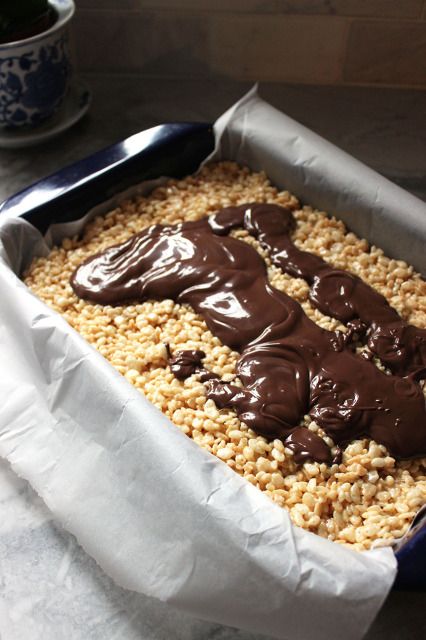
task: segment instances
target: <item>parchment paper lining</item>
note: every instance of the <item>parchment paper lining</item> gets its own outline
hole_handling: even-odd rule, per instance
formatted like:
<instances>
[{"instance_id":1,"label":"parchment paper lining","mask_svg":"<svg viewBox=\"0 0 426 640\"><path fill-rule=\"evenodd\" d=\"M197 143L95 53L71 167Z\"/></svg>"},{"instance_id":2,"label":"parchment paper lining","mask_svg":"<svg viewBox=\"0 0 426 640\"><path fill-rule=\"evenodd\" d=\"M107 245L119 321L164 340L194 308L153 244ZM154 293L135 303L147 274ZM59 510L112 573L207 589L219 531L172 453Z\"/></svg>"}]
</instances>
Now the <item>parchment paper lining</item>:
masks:
<instances>
[{"instance_id":1,"label":"parchment paper lining","mask_svg":"<svg viewBox=\"0 0 426 640\"><path fill-rule=\"evenodd\" d=\"M3 296L0 345L2 411L0 417L0 454L11 462L15 471L30 482L59 520L118 584L170 603L201 618L283 638L302 637L306 639L361 638L380 607L395 577L396 561L388 547L358 554L291 525L288 514L221 462L198 447L135 390L59 316L32 295L13 272L19 273L34 255L45 255L51 243L78 232L79 223L54 226L45 240L26 221L9 219L0 222L0 284ZM216 123L217 147L214 158L227 157L267 172L273 182L318 206L336 213L339 206L356 211L367 211L368 195L359 195L359 174L367 169L339 151L250 93ZM409 210L407 238L412 236L411 217L425 214L420 202L384 180L373 199L382 211L397 189L401 208ZM344 193L335 205L318 191L334 175ZM362 212L357 233L371 238L382 226ZM326 166L324 177L318 177L325 144ZM358 179L352 177L356 162ZM152 189L153 183L136 188ZM366 187L370 198L372 185Z\"/></svg>"}]
</instances>

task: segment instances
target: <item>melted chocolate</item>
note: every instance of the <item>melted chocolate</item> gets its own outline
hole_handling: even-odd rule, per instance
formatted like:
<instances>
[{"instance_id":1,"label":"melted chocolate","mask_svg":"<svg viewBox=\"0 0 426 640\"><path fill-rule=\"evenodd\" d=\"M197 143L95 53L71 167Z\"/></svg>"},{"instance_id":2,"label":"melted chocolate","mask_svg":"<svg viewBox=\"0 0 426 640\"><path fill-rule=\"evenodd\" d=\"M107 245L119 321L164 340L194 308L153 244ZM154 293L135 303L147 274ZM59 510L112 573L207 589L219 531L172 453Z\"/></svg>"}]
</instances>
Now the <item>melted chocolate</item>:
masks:
<instances>
[{"instance_id":1,"label":"melted chocolate","mask_svg":"<svg viewBox=\"0 0 426 640\"><path fill-rule=\"evenodd\" d=\"M344 322L350 322L356 333L362 334L367 331L368 347L393 372L400 375L411 375L420 379L426 375L426 330L409 325L401 319L397 312L390 306L385 298L356 276L345 271L333 268L318 256L299 250L291 241L290 234L295 224L291 211L276 205L254 203L225 209L218 214L221 234L230 228L243 226L252 234L257 237L263 246L268 249L273 264L292 276L304 278L310 286L310 301L323 313Z\"/></svg>"},{"instance_id":2,"label":"melted chocolate","mask_svg":"<svg viewBox=\"0 0 426 640\"><path fill-rule=\"evenodd\" d=\"M364 435L384 444L397 458L426 454L426 417L424 395L414 377L419 371L424 353L424 338L422 332L406 325L381 297L353 276L328 267L321 259L295 248L288 237L295 224L291 211L275 205L250 204L225 209L208 219L171 226L154 225L128 240L88 259L74 272L71 283L78 296L102 304L114 304L135 300L171 298L181 303L188 303L203 316L210 330L225 344L241 352L236 371L243 384L242 388L208 375L207 394L220 407L232 407L249 427L268 438L279 437L294 450L297 462L312 458L319 461L330 461L330 452L322 439L298 425L305 414L309 414L338 445ZM287 272L312 282L312 299L328 313L352 322L351 333L360 332L366 323L370 326L370 340L376 333L393 335L391 331L396 322L398 335L403 335L404 348L384 350L397 356L390 358L398 371L409 371L412 375L403 378L382 373L368 360L354 353L349 337L322 329L307 317L299 304L270 285L264 261L251 246L227 235L232 228L242 226L254 234L270 252L272 260ZM202 351L179 353L170 363L178 377L206 371L201 367ZM371 308L366 312L361 304L364 293ZM381 343L373 338L372 345Z\"/></svg>"},{"instance_id":3,"label":"melted chocolate","mask_svg":"<svg viewBox=\"0 0 426 640\"><path fill-rule=\"evenodd\" d=\"M285 446L292 450L294 455L294 459L296 463L301 464L311 459L321 462L330 463L331 453L329 448L322 438L305 427L296 427L284 441Z\"/></svg>"},{"instance_id":4,"label":"melted chocolate","mask_svg":"<svg viewBox=\"0 0 426 640\"><path fill-rule=\"evenodd\" d=\"M205 356L205 353L201 350L184 350L179 352L173 357L169 356L169 364L172 372L178 380L183 380L194 374L198 374L202 382L218 378L217 375L205 369L202 365L202 360Z\"/></svg>"}]
</instances>

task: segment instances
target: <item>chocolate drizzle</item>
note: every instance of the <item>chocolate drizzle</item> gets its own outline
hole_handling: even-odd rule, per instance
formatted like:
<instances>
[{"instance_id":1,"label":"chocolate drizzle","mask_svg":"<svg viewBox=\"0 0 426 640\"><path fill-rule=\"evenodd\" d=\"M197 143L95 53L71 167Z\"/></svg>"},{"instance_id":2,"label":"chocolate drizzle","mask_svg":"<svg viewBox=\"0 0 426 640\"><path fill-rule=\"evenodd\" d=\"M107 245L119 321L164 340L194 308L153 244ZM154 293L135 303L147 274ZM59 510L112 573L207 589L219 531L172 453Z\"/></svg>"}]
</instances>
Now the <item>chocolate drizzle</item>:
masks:
<instances>
[{"instance_id":1,"label":"chocolate drizzle","mask_svg":"<svg viewBox=\"0 0 426 640\"><path fill-rule=\"evenodd\" d=\"M331 453L329 448L322 438L305 427L296 427L287 437L284 441L285 446L292 450L296 463L301 464L311 459L321 462L330 463Z\"/></svg>"},{"instance_id":2,"label":"chocolate drizzle","mask_svg":"<svg viewBox=\"0 0 426 640\"><path fill-rule=\"evenodd\" d=\"M416 380L425 373L426 332L405 324L383 298L355 276L332 268L319 258L296 248L289 237L296 223L290 211L279 206L255 203L224 209L212 217L173 226L154 225L126 241L88 259L73 273L71 284L80 297L102 304L169 298L189 304L203 316L210 330L224 343L241 353L236 372L244 387L222 382L202 367L203 351L184 351L169 362L177 378L199 372L206 382L207 394L220 407L232 407L249 427L268 438L280 437L294 451L296 461L302 462L310 458L320 461L330 461L330 451L322 439L298 424L307 412L338 445L364 435L384 444L397 458L426 454L426 416L424 396ZM311 300L322 311L350 324L349 334L323 330L306 316L299 304L270 285L264 261L251 246L227 235L235 227L244 227L268 249L273 263L292 275L305 278L311 286ZM355 353L350 336L367 331L368 346L398 375L385 375L371 362Z\"/></svg>"},{"instance_id":3,"label":"chocolate drizzle","mask_svg":"<svg viewBox=\"0 0 426 640\"><path fill-rule=\"evenodd\" d=\"M179 352L173 357L169 357L169 365L172 372L178 380L183 380L194 374L198 374L200 376L200 380L204 382L218 377L217 375L205 369L202 364L202 361L206 354L201 350L184 350Z\"/></svg>"},{"instance_id":4,"label":"chocolate drizzle","mask_svg":"<svg viewBox=\"0 0 426 640\"><path fill-rule=\"evenodd\" d=\"M400 375L411 375L420 379L426 375L426 330L408 325L388 303L385 298L356 276L345 271L333 268L318 256L300 250L291 242L290 234L296 225L291 210L275 205L253 203L237 207L231 207L224 209L215 217L220 219L216 224L220 234L231 228L244 227L268 250L272 263L291 276L304 278L310 286L310 300L314 306L327 315L349 324L349 339L354 332L361 336L366 333L369 349L393 372Z\"/></svg>"}]
</instances>

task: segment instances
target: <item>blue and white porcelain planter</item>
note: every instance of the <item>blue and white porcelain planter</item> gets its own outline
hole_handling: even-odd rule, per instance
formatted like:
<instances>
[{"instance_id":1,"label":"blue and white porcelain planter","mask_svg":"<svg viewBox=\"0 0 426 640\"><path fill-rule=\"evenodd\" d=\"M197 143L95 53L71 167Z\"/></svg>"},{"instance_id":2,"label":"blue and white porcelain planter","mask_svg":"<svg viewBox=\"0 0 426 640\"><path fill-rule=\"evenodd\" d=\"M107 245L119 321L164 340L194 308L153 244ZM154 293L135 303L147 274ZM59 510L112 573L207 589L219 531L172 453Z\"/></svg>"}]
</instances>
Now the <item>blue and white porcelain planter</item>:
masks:
<instances>
[{"instance_id":1,"label":"blue and white porcelain planter","mask_svg":"<svg viewBox=\"0 0 426 640\"><path fill-rule=\"evenodd\" d=\"M0 128L16 128L26 126L36 126L46 120L59 108L67 94L71 76L68 27L75 10L74 0L50 0L50 4L56 13L56 19L50 28L45 31L25 39L0 45Z\"/></svg>"}]
</instances>

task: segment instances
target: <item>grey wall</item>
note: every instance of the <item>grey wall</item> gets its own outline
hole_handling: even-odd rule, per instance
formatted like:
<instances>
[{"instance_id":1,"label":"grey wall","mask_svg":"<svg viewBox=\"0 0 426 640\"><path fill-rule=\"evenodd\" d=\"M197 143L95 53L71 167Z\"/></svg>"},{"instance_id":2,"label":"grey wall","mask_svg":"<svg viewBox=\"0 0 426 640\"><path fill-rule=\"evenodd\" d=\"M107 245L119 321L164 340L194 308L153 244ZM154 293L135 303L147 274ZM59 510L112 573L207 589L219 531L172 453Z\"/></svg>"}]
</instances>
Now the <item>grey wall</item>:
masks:
<instances>
[{"instance_id":1,"label":"grey wall","mask_svg":"<svg viewBox=\"0 0 426 640\"><path fill-rule=\"evenodd\" d=\"M77 12L74 23L74 35L77 63L81 71L129 72L152 77L188 77L225 76L243 80L342 85L365 85L426 88L426 0L147 0L76 0Z\"/></svg>"}]
</instances>

